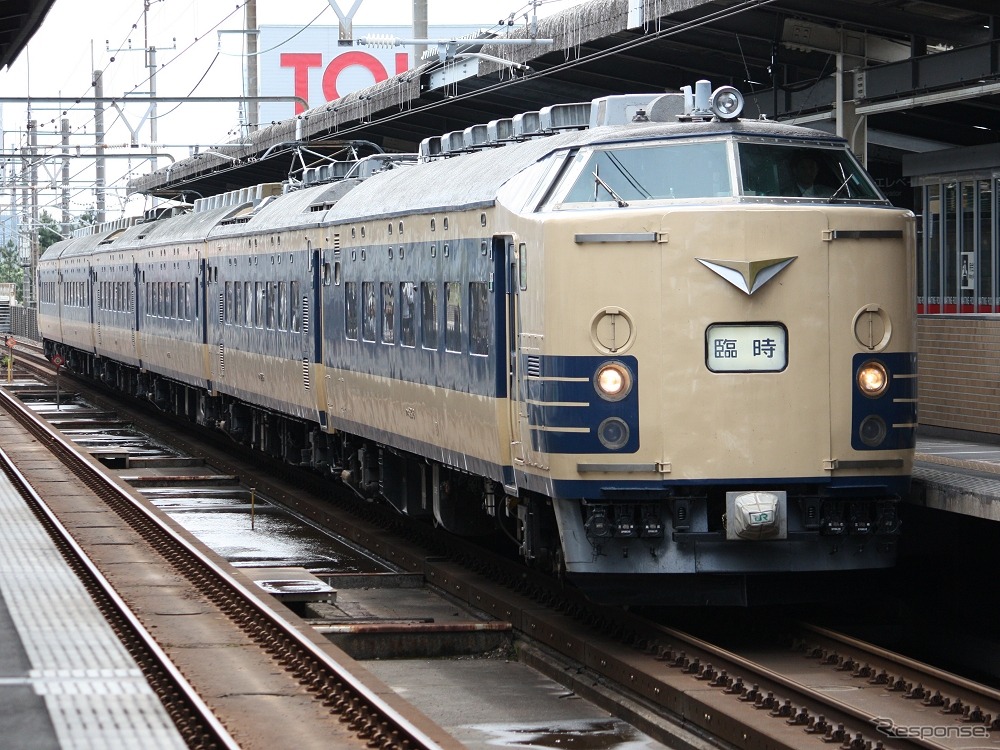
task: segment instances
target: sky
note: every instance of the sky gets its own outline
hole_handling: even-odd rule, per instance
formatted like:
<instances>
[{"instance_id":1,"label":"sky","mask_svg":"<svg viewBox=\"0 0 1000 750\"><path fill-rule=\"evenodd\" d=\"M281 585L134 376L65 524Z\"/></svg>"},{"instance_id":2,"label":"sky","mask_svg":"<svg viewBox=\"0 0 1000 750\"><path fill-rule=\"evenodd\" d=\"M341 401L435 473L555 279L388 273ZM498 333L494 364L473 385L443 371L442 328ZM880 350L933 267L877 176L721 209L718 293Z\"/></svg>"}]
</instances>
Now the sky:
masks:
<instances>
[{"instance_id":1,"label":"sky","mask_svg":"<svg viewBox=\"0 0 1000 750\"><path fill-rule=\"evenodd\" d=\"M41 101L43 97L93 97L93 70L103 70L104 96L146 95L150 93L145 46L156 47L156 92L158 96L234 96L244 93L245 38L243 0L102 0L99 4L82 0L56 0L36 35L12 65L0 73L0 97L38 97L31 105L30 117L38 122L38 147L48 153L58 153L62 118L70 120L70 148L94 152L94 103L61 103ZM236 103L162 103L157 104L156 142L177 160L188 157L195 146L205 149L240 136L240 106ZM461 25L489 28L513 14L516 23L524 25L532 0L428 0L428 25ZM337 15L329 0L257 0L257 26L284 25L290 37L306 26L337 26ZM109 106L105 113L106 143L118 154L149 152L151 134L146 103L123 104L121 115ZM118 158L107 161L107 219L136 214L152 205L141 195L126 199L125 184L130 177L151 170L149 160ZM387 25L412 27L412 0L361 0L352 22L357 26ZM0 103L3 157L10 157L26 144L27 104ZM94 206L92 161L82 158L71 160L71 214L78 214ZM61 216L61 159L44 164L39 172L40 206L58 220ZM0 160L0 214L10 210L12 185L18 185L19 160ZM540 18L568 8L582 0L540 0L537 11ZM357 0L333 0L345 14ZM160 168L169 162L161 157Z\"/></svg>"}]
</instances>

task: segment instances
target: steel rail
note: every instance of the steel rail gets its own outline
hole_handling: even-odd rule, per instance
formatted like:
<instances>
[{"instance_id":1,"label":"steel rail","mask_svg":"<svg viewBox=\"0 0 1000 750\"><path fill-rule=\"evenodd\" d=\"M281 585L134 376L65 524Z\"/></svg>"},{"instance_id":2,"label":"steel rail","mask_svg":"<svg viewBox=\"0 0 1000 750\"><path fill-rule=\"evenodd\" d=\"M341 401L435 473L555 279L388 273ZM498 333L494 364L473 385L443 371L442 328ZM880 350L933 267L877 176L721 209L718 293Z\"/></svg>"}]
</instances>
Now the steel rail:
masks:
<instances>
[{"instance_id":1,"label":"steel rail","mask_svg":"<svg viewBox=\"0 0 1000 750\"><path fill-rule=\"evenodd\" d=\"M292 672L304 687L336 712L346 715L350 726L373 747L403 747L442 750L440 743L427 735L354 675L349 668L312 642L278 613L263 605L258 596L213 561L204 558L153 512L112 481L70 441L50 429L43 419L25 408L5 389L0 389L0 403L28 429L45 440L51 450L58 454L63 463L97 493L139 534L162 554L188 581L217 606L253 640Z\"/></svg>"},{"instance_id":2,"label":"steel rail","mask_svg":"<svg viewBox=\"0 0 1000 750\"><path fill-rule=\"evenodd\" d=\"M53 541L70 567L76 574L140 668L189 747L239 750L239 746L190 684L180 672L57 517L20 471L6 452L0 447L0 469L4 472Z\"/></svg>"},{"instance_id":3,"label":"steel rail","mask_svg":"<svg viewBox=\"0 0 1000 750\"><path fill-rule=\"evenodd\" d=\"M628 616L619 618L596 610L579 615L584 605L576 604L562 610L570 615L565 624L589 620L605 624L597 628L606 632L626 633L609 643L563 628L562 616L547 613L546 605L556 594L535 589L520 566L516 575L498 563L495 569L483 561L482 554L464 553L453 548L438 562L423 553L409 553L406 545L391 545L385 540L358 539L359 543L374 541L381 545L379 553L405 568L423 571L430 583L500 618L511 620L521 632L582 663L606 680L623 686L672 713L682 704L695 711L681 710L684 720L712 734L720 729L711 718L699 718L700 710L710 711L709 704L700 703L699 692L706 684L724 691L741 704L769 710L757 716L779 717L781 724L792 724L796 732L807 728L779 711L779 705L753 706L754 696L745 682L757 681L789 692L785 697L801 702L795 716L816 719L820 711L828 710L827 717L837 724L836 715L859 722L872 732L875 716L856 706L816 690L770 668L691 635ZM476 561L475 569L492 568L489 577L496 581L507 581L515 593L483 588L454 568L454 563L466 557ZM942 750L948 747L925 737L886 736L886 747L919 747ZM738 742L741 733L772 735L764 723L735 717L741 712L735 709L732 720L744 727L735 734L724 732L718 736ZM734 677L737 671L745 672L741 679L726 682L707 676L706 655ZM801 748L804 739L801 734L787 741L773 736L765 742L767 747ZM666 649L659 644L672 642L701 652L701 664L693 652L686 661L672 645ZM685 678L699 681L695 690L683 686ZM816 741L835 742L821 733L813 735ZM631 649L647 650L648 662ZM664 676L664 662L673 669ZM622 648L628 642L641 645ZM350 532L340 529L349 538L354 538ZM329 507L321 512L329 516ZM523 600L523 595L537 604Z\"/></svg>"},{"instance_id":4,"label":"steel rail","mask_svg":"<svg viewBox=\"0 0 1000 750\"><path fill-rule=\"evenodd\" d=\"M877 716L863 709L818 690L812 688L752 660L681 631L670 628L663 628L663 632L680 641L749 672L762 680L772 682L805 697L810 701L827 706L833 710L861 721L868 727L877 726ZM897 737L892 739L901 740L929 750L949 750L948 746L920 737L908 736L904 738Z\"/></svg>"}]
</instances>

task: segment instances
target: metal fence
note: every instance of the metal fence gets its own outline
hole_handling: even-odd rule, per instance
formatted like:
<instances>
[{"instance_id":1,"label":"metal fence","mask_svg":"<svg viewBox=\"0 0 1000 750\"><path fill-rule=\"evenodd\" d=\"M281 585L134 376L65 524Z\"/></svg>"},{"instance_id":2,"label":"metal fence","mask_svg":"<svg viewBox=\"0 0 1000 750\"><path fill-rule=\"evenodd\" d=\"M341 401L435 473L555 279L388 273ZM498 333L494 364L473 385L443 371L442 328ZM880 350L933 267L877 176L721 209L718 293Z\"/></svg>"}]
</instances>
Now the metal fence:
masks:
<instances>
[{"instance_id":1,"label":"metal fence","mask_svg":"<svg viewBox=\"0 0 1000 750\"><path fill-rule=\"evenodd\" d=\"M10 308L10 333L16 338L33 341L40 341L37 320L37 308L26 308L21 306L13 305Z\"/></svg>"}]
</instances>

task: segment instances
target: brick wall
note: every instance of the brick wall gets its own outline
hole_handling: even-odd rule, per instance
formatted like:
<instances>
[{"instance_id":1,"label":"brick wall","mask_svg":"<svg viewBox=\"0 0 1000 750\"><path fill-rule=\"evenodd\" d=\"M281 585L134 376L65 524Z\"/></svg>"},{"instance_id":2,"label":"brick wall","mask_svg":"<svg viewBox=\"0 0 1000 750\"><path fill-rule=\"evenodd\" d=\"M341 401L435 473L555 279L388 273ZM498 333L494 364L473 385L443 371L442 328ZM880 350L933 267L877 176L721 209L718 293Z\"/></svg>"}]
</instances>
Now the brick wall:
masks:
<instances>
[{"instance_id":1,"label":"brick wall","mask_svg":"<svg viewBox=\"0 0 1000 750\"><path fill-rule=\"evenodd\" d=\"M918 383L919 405L918 418L921 425L973 431L1000 435L1000 316L985 318L966 316L923 316L918 319Z\"/></svg>"}]
</instances>

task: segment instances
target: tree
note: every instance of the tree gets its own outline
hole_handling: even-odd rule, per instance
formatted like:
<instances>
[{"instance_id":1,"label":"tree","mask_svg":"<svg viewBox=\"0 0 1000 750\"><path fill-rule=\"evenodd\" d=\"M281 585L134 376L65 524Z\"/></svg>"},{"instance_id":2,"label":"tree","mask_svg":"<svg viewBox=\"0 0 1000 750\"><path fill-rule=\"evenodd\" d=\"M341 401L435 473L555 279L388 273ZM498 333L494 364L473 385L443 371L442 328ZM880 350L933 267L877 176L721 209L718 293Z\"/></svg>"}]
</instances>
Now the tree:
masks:
<instances>
[{"instance_id":1,"label":"tree","mask_svg":"<svg viewBox=\"0 0 1000 750\"><path fill-rule=\"evenodd\" d=\"M39 220L38 238L40 251L41 254L50 246L63 239L63 237L60 231L61 225L46 211L42 211Z\"/></svg>"},{"instance_id":2,"label":"tree","mask_svg":"<svg viewBox=\"0 0 1000 750\"><path fill-rule=\"evenodd\" d=\"M17 298L21 300L23 272L22 261L19 255L17 245L13 240L9 240L6 244L0 246L0 282L11 282L15 284Z\"/></svg>"},{"instance_id":3,"label":"tree","mask_svg":"<svg viewBox=\"0 0 1000 750\"><path fill-rule=\"evenodd\" d=\"M97 213L95 208L91 207L85 210L78 218L76 224L76 228L80 228L97 224Z\"/></svg>"}]
</instances>

